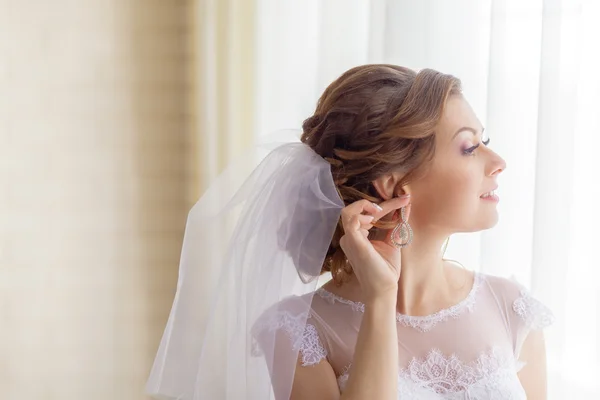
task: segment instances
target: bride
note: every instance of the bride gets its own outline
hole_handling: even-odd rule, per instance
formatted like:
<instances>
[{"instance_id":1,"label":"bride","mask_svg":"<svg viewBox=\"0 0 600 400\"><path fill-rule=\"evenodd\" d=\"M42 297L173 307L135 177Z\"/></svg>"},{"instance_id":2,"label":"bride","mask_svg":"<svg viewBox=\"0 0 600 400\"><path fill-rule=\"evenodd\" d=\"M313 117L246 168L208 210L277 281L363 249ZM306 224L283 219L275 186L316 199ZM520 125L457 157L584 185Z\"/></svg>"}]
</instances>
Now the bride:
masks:
<instances>
[{"instance_id":1,"label":"bride","mask_svg":"<svg viewBox=\"0 0 600 400\"><path fill-rule=\"evenodd\" d=\"M177 295L146 389L158 398L183 399L284 399L305 400L362 399L546 399L546 361L543 329L553 323L553 313L515 280L467 270L444 258L445 244L452 233L490 230L498 221L498 178L507 163L488 146L483 127L462 93L460 79L427 68L418 72L404 67L380 64L354 67L335 80L320 97L314 114L304 121L300 140L262 147L270 152L255 169L230 168L190 211L182 253ZM317 277L330 271L332 279L317 289ZM229 192L226 204L215 204L225 187ZM239 172L253 170L243 183ZM234 229L223 228L229 220Z\"/></svg>"}]
</instances>

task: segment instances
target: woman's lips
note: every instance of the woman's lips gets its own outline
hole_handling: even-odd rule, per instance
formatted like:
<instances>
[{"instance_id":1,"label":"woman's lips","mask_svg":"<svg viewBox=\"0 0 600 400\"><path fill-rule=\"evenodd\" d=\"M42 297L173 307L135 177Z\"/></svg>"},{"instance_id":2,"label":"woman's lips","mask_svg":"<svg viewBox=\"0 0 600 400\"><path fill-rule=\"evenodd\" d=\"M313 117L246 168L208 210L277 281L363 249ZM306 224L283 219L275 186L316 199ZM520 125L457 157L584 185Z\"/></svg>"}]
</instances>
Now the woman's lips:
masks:
<instances>
[{"instance_id":1,"label":"woman's lips","mask_svg":"<svg viewBox=\"0 0 600 400\"><path fill-rule=\"evenodd\" d=\"M483 200L495 202L498 202L499 200L499 199L498 195L494 194L493 195L484 197L479 197Z\"/></svg>"}]
</instances>

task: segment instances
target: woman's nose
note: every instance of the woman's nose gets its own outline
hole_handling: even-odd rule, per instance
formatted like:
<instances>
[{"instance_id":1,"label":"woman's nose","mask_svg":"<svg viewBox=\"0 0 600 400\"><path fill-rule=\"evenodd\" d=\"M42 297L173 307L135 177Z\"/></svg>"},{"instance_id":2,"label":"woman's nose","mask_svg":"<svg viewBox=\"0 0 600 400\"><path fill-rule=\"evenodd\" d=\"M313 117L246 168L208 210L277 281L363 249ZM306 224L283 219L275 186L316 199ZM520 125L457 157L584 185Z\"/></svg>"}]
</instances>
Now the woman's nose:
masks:
<instances>
[{"instance_id":1,"label":"woman's nose","mask_svg":"<svg viewBox=\"0 0 600 400\"><path fill-rule=\"evenodd\" d=\"M494 156L490 164L490 176L497 175L506 169L506 163L504 159L500 156L494 153Z\"/></svg>"}]
</instances>

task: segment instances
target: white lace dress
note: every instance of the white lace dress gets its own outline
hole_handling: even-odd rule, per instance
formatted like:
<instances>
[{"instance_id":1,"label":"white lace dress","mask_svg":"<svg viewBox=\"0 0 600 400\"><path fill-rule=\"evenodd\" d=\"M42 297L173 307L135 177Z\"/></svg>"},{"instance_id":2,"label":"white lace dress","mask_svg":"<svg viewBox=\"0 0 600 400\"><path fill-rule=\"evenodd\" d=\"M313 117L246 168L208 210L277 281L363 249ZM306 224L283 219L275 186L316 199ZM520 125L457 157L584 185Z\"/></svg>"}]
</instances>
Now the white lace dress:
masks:
<instances>
[{"instance_id":1,"label":"white lace dress","mask_svg":"<svg viewBox=\"0 0 600 400\"><path fill-rule=\"evenodd\" d=\"M397 314L400 369L398 380L398 398L404 400L433 400L450 399L489 400L526 399L526 395L516 373L525 365L518 359L523 344L530 330L545 328L553 322L553 314L546 306L531 296L527 290L515 280L475 272L474 283L467 297L460 303L431 315L420 317ZM352 358L364 308L364 304L347 300L320 288L315 293L306 325L298 326L293 315L279 312L276 320L271 319L271 329L283 329L300 350L304 366L313 365L326 358L336 372L339 387L342 393L352 368Z\"/></svg>"}]
</instances>

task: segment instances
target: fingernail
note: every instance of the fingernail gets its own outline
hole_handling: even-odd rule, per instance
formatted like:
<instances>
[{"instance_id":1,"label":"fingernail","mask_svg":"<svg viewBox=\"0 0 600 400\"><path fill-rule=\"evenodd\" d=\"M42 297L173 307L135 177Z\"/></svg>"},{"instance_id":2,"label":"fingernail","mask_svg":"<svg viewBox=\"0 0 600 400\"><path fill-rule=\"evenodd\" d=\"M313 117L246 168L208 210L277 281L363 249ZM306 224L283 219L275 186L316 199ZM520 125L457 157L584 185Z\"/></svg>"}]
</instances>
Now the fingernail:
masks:
<instances>
[{"instance_id":1,"label":"fingernail","mask_svg":"<svg viewBox=\"0 0 600 400\"><path fill-rule=\"evenodd\" d=\"M376 203L372 203L379 211L383 211L383 208L377 204Z\"/></svg>"},{"instance_id":2,"label":"fingernail","mask_svg":"<svg viewBox=\"0 0 600 400\"><path fill-rule=\"evenodd\" d=\"M410 196L410 194L404 194L398 197L402 198L409 198Z\"/></svg>"}]
</instances>

